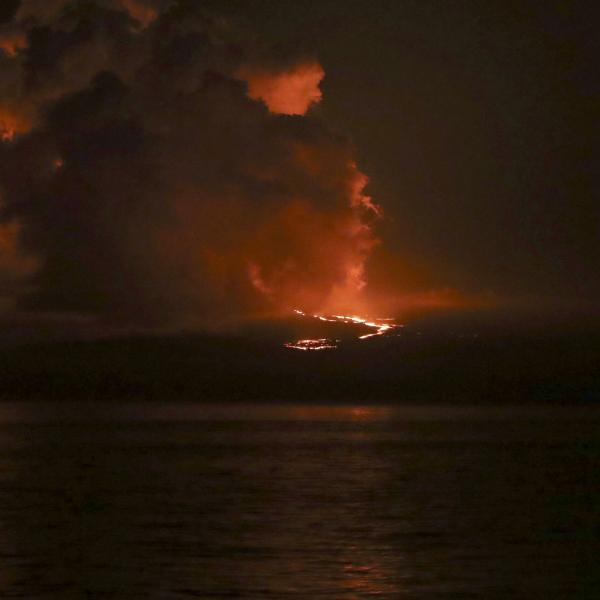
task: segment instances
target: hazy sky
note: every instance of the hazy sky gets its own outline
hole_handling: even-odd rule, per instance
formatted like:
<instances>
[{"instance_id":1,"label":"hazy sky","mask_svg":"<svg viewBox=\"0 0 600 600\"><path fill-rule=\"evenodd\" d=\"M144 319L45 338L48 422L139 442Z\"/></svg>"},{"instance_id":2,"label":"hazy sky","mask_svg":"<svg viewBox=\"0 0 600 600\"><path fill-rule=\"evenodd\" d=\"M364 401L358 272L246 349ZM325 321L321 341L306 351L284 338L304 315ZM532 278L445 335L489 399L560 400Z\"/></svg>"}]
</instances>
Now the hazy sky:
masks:
<instances>
[{"instance_id":1,"label":"hazy sky","mask_svg":"<svg viewBox=\"0 0 600 600\"><path fill-rule=\"evenodd\" d=\"M11 112L27 109L22 137L4 145L5 251L16 234L41 266L22 294L25 306L47 310L140 312L177 314L190 309L209 312L230 300L254 309L257 295L290 306L296 296L315 306L366 280L371 289L393 296L446 291L474 298L523 298L591 304L600 297L600 217L596 144L598 83L595 60L600 51L589 2L427 1L246 0L187 2L156 30L154 19L168 0L100 0L92 25L83 25L83 16L48 16L51 6L68 4L67 0L3 3L3 101ZM309 82L299 109L272 109L269 85L300 74ZM56 174L47 186L40 178L39 162L52 159ZM32 265L0 257L0 268L26 270ZM21 27L28 31L26 46L9 56ZM216 17L209 26L197 24L198 6ZM368 215L370 198L385 211L382 220ZM136 33L121 16L128 13L141 24ZM186 224L186 230L164 226L175 219ZM368 188L361 190L361 172L369 176ZM4 281L4 295L13 293L13 284ZM30 13L41 21L33 27L26 18ZM123 191L138 186L136 199Z\"/></svg>"}]
</instances>

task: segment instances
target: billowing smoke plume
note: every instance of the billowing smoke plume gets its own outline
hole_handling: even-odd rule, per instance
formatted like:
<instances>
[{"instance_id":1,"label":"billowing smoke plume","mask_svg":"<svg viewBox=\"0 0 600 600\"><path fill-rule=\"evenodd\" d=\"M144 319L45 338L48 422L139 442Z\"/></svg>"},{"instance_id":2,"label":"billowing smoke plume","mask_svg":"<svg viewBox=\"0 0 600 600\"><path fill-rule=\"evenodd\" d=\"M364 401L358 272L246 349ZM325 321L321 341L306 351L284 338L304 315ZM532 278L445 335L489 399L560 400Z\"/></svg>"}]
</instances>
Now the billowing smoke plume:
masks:
<instances>
[{"instance_id":1,"label":"billowing smoke plume","mask_svg":"<svg viewBox=\"0 0 600 600\"><path fill-rule=\"evenodd\" d=\"M370 228L379 210L363 192L368 179L357 169L349 142L331 131L312 107L320 101L323 69L313 57L300 55L278 60L229 23L200 10L201 3L172 3L148 0L23 0L12 20L0 29L0 292L30 310L98 315L109 319L147 323L188 323L225 315L241 315L301 307L317 311L351 304L364 285L364 263L376 241Z\"/></svg>"}]
</instances>

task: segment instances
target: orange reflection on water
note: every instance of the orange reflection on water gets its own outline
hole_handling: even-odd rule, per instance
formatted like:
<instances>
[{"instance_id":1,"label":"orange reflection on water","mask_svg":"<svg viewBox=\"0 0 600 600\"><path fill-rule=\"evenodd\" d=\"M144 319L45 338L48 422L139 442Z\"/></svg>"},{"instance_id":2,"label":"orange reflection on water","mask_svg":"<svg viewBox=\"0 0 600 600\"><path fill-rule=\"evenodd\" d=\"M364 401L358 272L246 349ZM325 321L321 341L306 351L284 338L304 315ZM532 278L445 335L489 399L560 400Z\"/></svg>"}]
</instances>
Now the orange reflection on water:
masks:
<instances>
[{"instance_id":1,"label":"orange reflection on water","mask_svg":"<svg viewBox=\"0 0 600 600\"><path fill-rule=\"evenodd\" d=\"M399 592L397 583L391 573L386 571L382 566L376 563L365 563L349 562L344 565L343 570L344 575L343 586L347 591L356 594L356 598L369 597L377 597L381 595L397 594ZM359 553L361 549L355 548Z\"/></svg>"},{"instance_id":2,"label":"orange reflection on water","mask_svg":"<svg viewBox=\"0 0 600 600\"><path fill-rule=\"evenodd\" d=\"M336 406L310 405L296 405L288 407L280 407L282 416L286 415L296 420L302 420L313 421L318 420L345 421L367 421L388 420L392 415L392 408L385 406L350 406L346 405Z\"/></svg>"},{"instance_id":3,"label":"orange reflection on water","mask_svg":"<svg viewBox=\"0 0 600 600\"><path fill-rule=\"evenodd\" d=\"M377 409L373 407L353 407L350 409L352 417L358 420L371 420L381 416L381 409Z\"/></svg>"}]
</instances>

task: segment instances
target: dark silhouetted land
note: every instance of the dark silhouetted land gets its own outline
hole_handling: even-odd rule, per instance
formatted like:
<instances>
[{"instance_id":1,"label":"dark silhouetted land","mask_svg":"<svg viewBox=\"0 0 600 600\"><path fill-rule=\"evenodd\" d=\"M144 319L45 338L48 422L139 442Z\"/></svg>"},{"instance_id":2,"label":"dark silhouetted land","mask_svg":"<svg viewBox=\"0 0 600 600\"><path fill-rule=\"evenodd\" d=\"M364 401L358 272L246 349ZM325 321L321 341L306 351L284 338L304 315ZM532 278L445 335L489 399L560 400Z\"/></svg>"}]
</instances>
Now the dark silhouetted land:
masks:
<instances>
[{"instance_id":1,"label":"dark silhouetted land","mask_svg":"<svg viewBox=\"0 0 600 600\"><path fill-rule=\"evenodd\" d=\"M0 398L7 400L108 400L213 401L406 403L421 402L446 403L501 403L509 404L554 403L563 404L600 402L600 333L596 330L579 329L575 331L547 328L524 332L517 329L456 332L447 327L431 328L406 327L397 335L358 341L346 331L329 331L325 333L346 335L337 351L303 352L282 347L282 342L300 333L289 323L267 328L259 328L235 335L206 335L140 336L81 341L50 341L7 345L0 350Z\"/></svg>"}]
</instances>

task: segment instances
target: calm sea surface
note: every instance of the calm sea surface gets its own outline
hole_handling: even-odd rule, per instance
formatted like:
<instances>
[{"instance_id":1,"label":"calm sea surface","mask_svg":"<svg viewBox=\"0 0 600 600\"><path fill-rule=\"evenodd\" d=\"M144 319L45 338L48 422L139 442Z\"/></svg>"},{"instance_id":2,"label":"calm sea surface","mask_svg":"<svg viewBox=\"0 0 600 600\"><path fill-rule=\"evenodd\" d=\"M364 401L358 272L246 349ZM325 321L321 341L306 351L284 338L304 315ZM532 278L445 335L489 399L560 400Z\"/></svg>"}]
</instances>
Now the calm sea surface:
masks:
<instances>
[{"instance_id":1,"label":"calm sea surface","mask_svg":"<svg viewBox=\"0 0 600 600\"><path fill-rule=\"evenodd\" d=\"M305 598L492 599L600 599L600 412L588 409L319 407L313 406L126 406L12 405L0 405L0 598L67 599Z\"/></svg>"}]
</instances>

